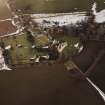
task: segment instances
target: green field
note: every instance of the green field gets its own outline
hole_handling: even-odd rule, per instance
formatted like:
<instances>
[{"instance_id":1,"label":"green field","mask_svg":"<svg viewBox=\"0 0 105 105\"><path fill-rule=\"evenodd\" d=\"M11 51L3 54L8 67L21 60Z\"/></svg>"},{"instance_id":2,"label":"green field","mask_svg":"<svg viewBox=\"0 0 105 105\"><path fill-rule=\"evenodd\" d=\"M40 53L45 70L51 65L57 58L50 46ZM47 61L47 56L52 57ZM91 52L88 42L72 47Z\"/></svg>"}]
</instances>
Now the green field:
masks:
<instances>
[{"instance_id":1,"label":"green field","mask_svg":"<svg viewBox=\"0 0 105 105\"><path fill-rule=\"evenodd\" d=\"M86 11L90 9L91 9L92 5L94 1L94 0L20 0L16 0L16 4L17 8L21 9L26 13L52 13L63 12L67 12L82 11ZM104 5L105 0L95 0L97 2L98 4L98 9L102 9L105 8L105 3ZM78 9L75 9L76 8Z\"/></svg>"}]
</instances>

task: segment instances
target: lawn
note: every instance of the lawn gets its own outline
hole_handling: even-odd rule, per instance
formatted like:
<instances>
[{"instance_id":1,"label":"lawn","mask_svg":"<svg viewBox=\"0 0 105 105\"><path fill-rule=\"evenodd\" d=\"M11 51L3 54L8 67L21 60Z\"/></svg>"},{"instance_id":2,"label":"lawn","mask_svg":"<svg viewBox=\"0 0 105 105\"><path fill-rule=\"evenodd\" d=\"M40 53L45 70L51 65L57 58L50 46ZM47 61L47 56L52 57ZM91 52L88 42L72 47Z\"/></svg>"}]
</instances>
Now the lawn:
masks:
<instances>
[{"instance_id":1,"label":"lawn","mask_svg":"<svg viewBox=\"0 0 105 105\"><path fill-rule=\"evenodd\" d=\"M35 52L32 48L32 47L31 43L27 40L27 35L23 34L24 35L12 36L3 38L2 41L3 41L5 46L11 45L12 47L13 48L9 50L11 55L11 57L13 64L22 63L26 63L30 62L30 58L32 58L34 56ZM21 45L21 47L17 47L20 45Z\"/></svg>"}]
</instances>

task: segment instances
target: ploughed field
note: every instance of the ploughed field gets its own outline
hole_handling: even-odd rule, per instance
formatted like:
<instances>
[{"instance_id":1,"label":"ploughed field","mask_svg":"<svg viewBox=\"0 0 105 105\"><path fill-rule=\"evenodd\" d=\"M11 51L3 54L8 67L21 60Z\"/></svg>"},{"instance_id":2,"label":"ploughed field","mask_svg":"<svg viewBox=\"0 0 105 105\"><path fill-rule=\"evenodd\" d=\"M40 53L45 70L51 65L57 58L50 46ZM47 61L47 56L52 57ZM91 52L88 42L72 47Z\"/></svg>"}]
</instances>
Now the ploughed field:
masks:
<instances>
[{"instance_id":1,"label":"ploughed field","mask_svg":"<svg viewBox=\"0 0 105 105\"><path fill-rule=\"evenodd\" d=\"M17 30L15 26L13 26L13 23L12 25L11 20L6 20L4 21L0 21L0 37L4 37L6 35L16 32L16 30Z\"/></svg>"},{"instance_id":2,"label":"ploughed field","mask_svg":"<svg viewBox=\"0 0 105 105\"><path fill-rule=\"evenodd\" d=\"M20 65L14 68L13 67L13 71L10 71L0 72L0 104L3 105L104 105L105 103L95 89L85 80L78 80L74 78L72 78L66 70L63 64L54 64L49 66L49 65L39 63L41 64L35 65Z\"/></svg>"}]
</instances>

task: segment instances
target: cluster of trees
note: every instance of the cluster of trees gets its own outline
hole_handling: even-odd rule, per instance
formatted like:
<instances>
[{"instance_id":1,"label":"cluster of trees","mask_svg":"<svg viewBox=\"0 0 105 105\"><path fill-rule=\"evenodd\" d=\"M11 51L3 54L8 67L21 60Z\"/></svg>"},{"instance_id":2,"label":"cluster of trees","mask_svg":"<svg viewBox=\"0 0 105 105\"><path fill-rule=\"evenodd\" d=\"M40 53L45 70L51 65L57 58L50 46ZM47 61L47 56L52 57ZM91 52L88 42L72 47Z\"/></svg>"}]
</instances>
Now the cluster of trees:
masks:
<instances>
[{"instance_id":1,"label":"cluster of trees","mask_svg":"<svg viewBox=\"0 0 105 105\"><path fill-rule=\"evenodd\" d=\"M3 41L0 41L0 46L3 50L3 54L5 61L6 64L10 64L12 62L11 55L10 51L5 49L5 45Z\"/></svg>"},{"instance_id":2,"label":"cluster of trees","mask_svg":"<svg viewBox=\"0 0 105 105\"><path fill-rule=\"evenodd\" d=\"M33 37L31 32L27 30L26 32L27 36L27 39L33 46L35 42L34 38L35 40L34 35Z\"/></svg>"},{"instance_id":3,"label":"cluster of trees","mask_svg":"<svg viewBox=\"0 0 105 105\"><path fill-rule=\"evenodd\" d=\"M0 46L3 50L5 47L5 45L3 41L0 41Z\"/></svg>"},{"instance_id":4,"label":"cluster of trees","mask_svg":"<svg viewBox=\"0 0 105 105\"><path fill-rule=\"evenodd\" d=\"M3 54L5 61L6 64L12 64L12 60L10 51L9 50L5 50L4 49Z\"/></svg>"}]
</instances>

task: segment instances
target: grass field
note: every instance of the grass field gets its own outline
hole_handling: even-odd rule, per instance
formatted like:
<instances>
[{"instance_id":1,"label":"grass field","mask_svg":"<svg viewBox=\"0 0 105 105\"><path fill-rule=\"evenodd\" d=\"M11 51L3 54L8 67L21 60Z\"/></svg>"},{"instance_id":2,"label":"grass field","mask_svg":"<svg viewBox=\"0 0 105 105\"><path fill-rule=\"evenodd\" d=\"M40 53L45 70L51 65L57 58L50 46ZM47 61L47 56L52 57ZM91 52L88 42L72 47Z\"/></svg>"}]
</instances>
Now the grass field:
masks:
<instances>
[{"instance_id":1,"label":"grass field","mask_svg":"<svg viewBox=\"0 0 105 105\"><path fill-rule=\"evenodd\" d=\"M17 0L16 1L17 8L22 9L25 13L29 12L27 13L53 13L62 12L66 12L81 11L86 11L90 9L91 9L92 5L94 1L94 0ZM105 6L104 2L105 0L95 0L97 2L98 4L98 9L103 9ZM76 8L78 9L75 9Z\"/></svg>"},{"instance_id":2,"label":"grass field","mask_svg":"<svg viewBox=\"0 0 105 105\"><path fill-rule=\"evenodd\" d=\"M66 12L75 11L74 7L75 8L79 8L77 9L81 11L84 10L89 10L87 9L91 8L91 3L93 2L89 3L91 1L89 0L80 0L79 2L76 0L47 0L49 1L45 0L16 0L16 4L18 8L22 9L24 12L39 13L51 13L62 12Z\"/></svg>"}]
</instances>

